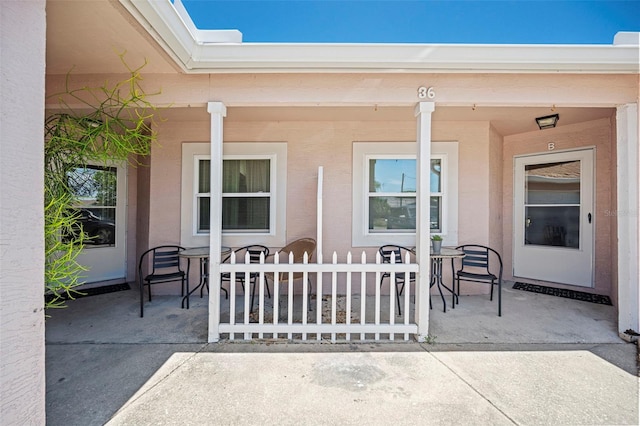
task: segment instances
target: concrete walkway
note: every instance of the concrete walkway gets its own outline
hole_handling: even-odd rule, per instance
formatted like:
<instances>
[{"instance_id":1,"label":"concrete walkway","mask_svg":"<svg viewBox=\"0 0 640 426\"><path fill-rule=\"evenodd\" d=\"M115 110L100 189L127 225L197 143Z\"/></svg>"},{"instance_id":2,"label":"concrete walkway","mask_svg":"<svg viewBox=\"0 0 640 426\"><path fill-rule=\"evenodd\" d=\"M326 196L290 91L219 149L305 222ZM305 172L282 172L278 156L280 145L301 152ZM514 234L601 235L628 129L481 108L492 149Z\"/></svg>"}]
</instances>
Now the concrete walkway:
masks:
<instances>
[{"instance_id":1,"label":"concrete walkway","mask_svg":"<svg viewBox=\"0 0 640 426\"><path fill-rule=\"evenodd\" d=\"M478 424L635 425L639 424L637 346L626 343L610 332L585 342L588 331L571 330L564 342L553 332L552 343L521 343L522 337L513 338L489 334L474 339L457 336L473 326L461 327L459 322L464 320L464 309L432 315L442 321L438 336L433 344L399 343L330 344L326 343L203 343L206 335L206 299L193 298L192 310L180 310L175 297L154 298L153 306L145 310L145 319L137 318L135 292L129 291L77 299L47 321L47 424L52 425L97 425L344 424ZM567 301L563 308L593 316L610 315L607 309L583 302ZM505 294L505 306L512 306L521 294ZM449 336L442 322L446 318L457 323ZM555 299L539 299L546 305L559 302ZM506 326L514 319L504 315L501 319ZM532 334L542 337L544 330L532 330ZM494 321L495 311L484 321ZM547 327L532 321L533 328ZM456 312L463 317L444 316Z\"/></svg>"}]
</instances>

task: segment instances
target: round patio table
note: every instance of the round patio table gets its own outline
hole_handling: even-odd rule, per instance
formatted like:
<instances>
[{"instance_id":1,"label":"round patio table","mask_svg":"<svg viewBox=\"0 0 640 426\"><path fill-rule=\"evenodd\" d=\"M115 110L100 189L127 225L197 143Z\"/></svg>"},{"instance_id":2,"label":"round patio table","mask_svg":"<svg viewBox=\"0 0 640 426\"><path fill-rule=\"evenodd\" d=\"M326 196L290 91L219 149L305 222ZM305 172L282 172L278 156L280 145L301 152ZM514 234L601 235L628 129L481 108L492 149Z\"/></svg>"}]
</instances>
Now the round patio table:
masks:
<instances>
[{"instance_id":1,"label":"round patio table","mask_svg":"<svg viewBox=\"0 0 640 426\"><path fill-rule=\"evenodd\" d=\"M438 289L443 302L444 312L446 312L446 301L442 289L443 287L452 294L452 303L454 309L457 296L454 290L445 285L442 279L442 263L443 259L452 259L465 257L465 253L463 251L450 248L442 247L440 253L430 252L431 264L431 277L430 288L436 285ZM430 307L431 305L431 298L430 300Z\"/></svg>"},{"instance_id":2,"label":"round patio table","mask_svg":"<svg viewBox=\"0 0 640 426\"><path fill-rule=\"evenodd\" d=\"M185 249L179 253L179 256L187 259L187 267L186 294L182 300L182 308L184 308L186 303L186 308L189 309L189 298L192 293L200 289L202 299L203 295L204 289L209 289L208 281L209 275L209 246L205 247L198 247ZM189 291L189 280L190 264L192 259L199 259L199 284ZM230 253L232 248L223 246L221 248L221 254L224 255ZM226 289L222 288L226 295L228 298L228 293Z\"/></svg>"}]
</instances>

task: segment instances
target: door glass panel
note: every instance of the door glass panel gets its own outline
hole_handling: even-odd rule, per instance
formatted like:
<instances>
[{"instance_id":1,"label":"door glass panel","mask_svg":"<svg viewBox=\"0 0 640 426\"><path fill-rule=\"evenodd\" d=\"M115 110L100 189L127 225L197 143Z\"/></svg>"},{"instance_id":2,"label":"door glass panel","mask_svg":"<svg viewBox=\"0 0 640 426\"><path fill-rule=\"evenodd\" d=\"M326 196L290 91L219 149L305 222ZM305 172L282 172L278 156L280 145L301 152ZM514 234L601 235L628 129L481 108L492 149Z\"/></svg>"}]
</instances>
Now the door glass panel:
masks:
<instances>
[{"instance_id":1,"label":"door glass panel","mask_svg":"<svg viewBox=\"0 0 640 426\"><path fill-rule=\"evenodd\" d=\"M530 206L525 209L526 218L525 227L525 245L555 246L579 249L579 226L580 206L575 206L571 207L565 206L557 207L553 206L539 207Z\"/></svg>"},{"instance_id":2,"label":"door glass panel","mask_svg":"<svg viewBox=\"0 0 640 426\"><path fill-rule=\"evenodd\" d=\"M581 187L580 160L572 161L525 165L525 245L555 246L556 247L579 248L580 227L580 193Z\"/></svg>"},{"instance_id":3,"label":"door glass panel","mask_svg":"<svg viewBox=\"0 0 640 426\"><path fill-rule=\"evenodd\" d=\"M113 167L86 166L71 168L67 173L68 184L75 196L75 208L77 209L79 226L85 235L85 247L111 246L115 244L116 226L117 173L117 169Z\"/></svg>"},{"instance_id":4,"label":"door glass panel","mask_svg":"<svg viewBox=\"0 0 640 426\"><path fill-rule=\"evenodd\" d=\"M526 188L525 203L529 205L536 204L580 204L580 161L573 161L541 164L527 165L525 167Z\"/></svg>"}]
</instances>

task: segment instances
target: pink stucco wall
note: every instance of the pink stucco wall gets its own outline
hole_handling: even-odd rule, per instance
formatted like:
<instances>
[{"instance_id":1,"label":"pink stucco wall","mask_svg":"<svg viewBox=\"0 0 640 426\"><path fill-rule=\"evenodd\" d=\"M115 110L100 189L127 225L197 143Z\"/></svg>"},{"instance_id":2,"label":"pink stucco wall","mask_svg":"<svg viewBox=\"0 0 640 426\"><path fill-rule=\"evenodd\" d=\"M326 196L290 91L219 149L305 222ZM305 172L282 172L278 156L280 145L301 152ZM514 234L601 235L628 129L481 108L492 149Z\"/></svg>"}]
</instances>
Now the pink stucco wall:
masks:
<instances>
[{"instance_id":1,"label":"pink stucco wall","mask_svg":"<svg viewBox=\"0 0 640 426\"><path fill-rule=\"evenodd\" d=\"M335 250L343 260L347 251L353 251L351 243L352 187L352 142L357 141L404 141L415 139L415 123L411 121L404 122L298 121L280 121L276 123L264 122L240 123L231 122L225 125L225 142L259 140L284 141L288 143L287 190L287 241L306 236L316 237L316 187L318 166L324 166L324 255L328 256ZM373 254L376 249L369 249L369 253Z\"/></svg>"},{"instance_id":2,"label":"pink stucco wall","mask_svg":"<svg viewBox=\"0 0 640 426\"><path fill-rule=\"evenodd\" d=\"M360 253L361 248L353 248L351 239L352 191L352 142L399 141L415 141L416 129L415 118L409 114L405 120L349 121L347 117L337 121L299 121L295 120L251 121L229 119L224 122L224 142L287 142L287 218L286 241L307 236L316 237L316 187L318 166L324 166L324 256L329 256L335 251L343 261L347 252ZM433 127L432 140L437 141L457 141L459 145L459 243L494 244L496 235L500 235L501 192L495 190L501 186L501 138L493 132L487 122L436 122ZM181 144L187 142L207 142L210 134L208 116L198 114L199 119L192 121L172 117L170 112L158 128L159 140L153 150L149 171L149 227L148 246L180 242L180 214ZM378 247L366 248L367 255L374 256Z\"/></svg>"},{"instance_id":3,"label":"pink stucco wall","mask_svg":"<svg viewBox=\"0 0 640 426\"><path fill-rule=\"evenodd\" d=\"M611 270L611 287L610 296L613 302L614 306L618 306L618 299L619 295L618 288L618 237L617 233L618 227L617 215L609 216L610 226L610 231L608 243L611 248L610 255L610 261L609 266ZM609 162L610 173L609 177L611 184L611 200L610 202L612 206L617 206L618 199L617 194L618 181L617 180L617 130L615 117L611 116L610 123L611 134L610 138L611 142L611 150Z\"/></svg>"},{"instance_id":4,"label":"pink stucco wall","mask_svg":"<svg viewBox=\"0 0 640 426\"><path fill-rule=\"evenodd\" d=\"M137 261L138 255L137 248L137 237L138 217L140 217L138 210L138 175L139 167L135 167L131 164L127 170L127 204L126 219L127 223L126 246L126 281L131 282L135 281L137 266Z\"/></svg>"},{"instance_id":5,"label":"pink stucco wall","mask_svg":"<svg viewBox=\"0 0 640 426\"><path fill-rule=\"evenodd\" d=\"M635 75L619 74L594 75L590 74L546 74L516 73L512 74L454 73L435 73L426 75L419 73L348 73L342 74L231 73L227 74L149 74L145 76L143 87L148 88L149 94L161 86L162 90L153 100L159 104L190 108L203 107L210 100L221 101L228 107L263 106L368 105L405 105L417 101L416 90L426 82L436 88L438 105L462 105L469 108L475 103L479 105L509 105L520 106L543 105L581 105L585 106L604 105L608 106L633 101L637 98L638 79ZM64 74L60 79L51 81L51 90L59 90L64 84ZM95 75L95 81L101 81L109 75Z\"/></svg>"},{"instance_id":6,"label":"pink stucco wall","mask_svg":"<svg viewBox=\"0 0 640 426\"><path fill-rule=\"evenodd\" d=\"M612 178L615 174L615 140L610 119L602 119L589 122L511 136L504 137L503 197L504 201L503 220L504 224L503 247L505 264L509 266L506 270L506 279L513 279L512 272L513 192L513 156L534 153L546 153L548 144L551 140L555 146L555 151L583 147L596 146L595 167L596 171L595 182L595 270L594 277L595 285L594 292L613 296L616 290L612 288L613 276L612 271L617 259L613 256L615 244L611 237L615 229L615 218L606 212L615 212L615 182ZM537 282L533 280L521 280L528 282Z\"/></svg>"},{"instance_id":7,"label":"pink stucco wall","mask_svg":"<svg viewBox=\"0 0 640 426\"><path fill-rule=\"evenodd\" d=\"M0 423L4 425L45 425L45 346L43 196L44 146L43 127L44 119L45 41L46 27L45 0L0 2L0 26L2 34L0 41L0 122L0 207Z\"/></svg>"},{"instance_id":8,"label":"pink stucco wall","mask_svg":"<svg viewBox=\"0 0 640 426\"><path fill-rule=\"evenodd\" d=\"M615 203L612 178L615 174L612 164L612 126L609 118L548 130L503 137L486 121L455 122L439 121L433 123L432 141L457 141L459 146L459 244L478 243L494 247L502 254L506 279L512 279L512 248L513 156L526 153L545 152L551 136L558 150L586 146L597 146L596 243L595 292L612 295L613 266L611 234L615 218L604 215L605 209L614 210ZM318 166L324 166L324 256L330 256L335 250L342 260L348 251L359 253L361 248L353 248L351 240L352 190L352 143L358 141L408 141L415 139L416 125L413 116L403 120L349 121L347 117L337 121L286 120L260 121L236 120L232 117L224 122L224 142L286 142L288 159L287 170L287 220L286 241L316 234L316 187ZM208 142L210 133L208 115L199 113L191 121L169 115L160 123L158 144L153 149L149 171L149 221L148 246L180 242L181 144L187 142ZM489 291L487 286L467 284L464 292L473 293ZM376 247L366 248L368 255L374 256Z\"/></svg>"},{"instance_id":9,"label":"pink stucco wall","mask_svg":"<svg viewBox=\"0 0 640 426\"><path fill-rule=\"evenodd\" d=\"M147 159L141 171L139 191L145 190L149 191L147 196L139 192L138 199L142 216L138 217L139 228L137 234L137 248L138 256L147 249L156 246L168 244L180 244L180 221L181 213L180 209L181 191L181 143L186 142L196 142L208 141L210 133L210 124L205 114L204 120L192 121L183 121L173 120L159 111L156 123L158 136L157 142L152 146L151 156ZM166 283L153 285L153 292L159 294L180 292L180 283ZM194 272L192 279L197 279Z\"/></svg>"},{"instance_id":10,"label":"pink stucco wall","mask_svg":"<svg viewBox=\"0 0 640 426\"><path fill-rule=\"evenodd\" d=\"M458 244L475 244L488 245L500 252L502 248L496 237L502 235L501 213L502 205L502 184L501 165L502 137L486 122L481 121L463 122L436 122L433 126L433 140L456 140L459 144L459 190L458 196L459 206L458 217L459 239ZM488 293L490 287L482 284L470 283L463 283L462 294ZM450 268L444 268L444 280L451 280Z\"/></svg>"},{"instance_id":11,"label":"pink stucco wall","mask_svg":"<svg viewBox=\"0 0 640 426\"><path fill-rule=\"evenodd\" d=\"M503 138L492 126L489 131L489 183L490 187L489 192L490 220L489 218L489 236L488 245L502 253L502 244L504 231L503 224L503 194L502 190L503 182L503 169L504 165L503 154Z\"/></svg>"},{"instance_id":12,"label":"pink stucco wall","mask_svg":"<svg viewBox=\"0 0 640 426\"><path fill-rule=\"evenodd\" d=\"M459 235L458 244L472 243L489 244L489 227L490 215L489 192L490 188L489 179L489 122L475 121L471 122L437 122L433 124L432 135L432 141L459 141L459 183L458 187L459 213L458 223Z\"/></svg>"}]
</instances>

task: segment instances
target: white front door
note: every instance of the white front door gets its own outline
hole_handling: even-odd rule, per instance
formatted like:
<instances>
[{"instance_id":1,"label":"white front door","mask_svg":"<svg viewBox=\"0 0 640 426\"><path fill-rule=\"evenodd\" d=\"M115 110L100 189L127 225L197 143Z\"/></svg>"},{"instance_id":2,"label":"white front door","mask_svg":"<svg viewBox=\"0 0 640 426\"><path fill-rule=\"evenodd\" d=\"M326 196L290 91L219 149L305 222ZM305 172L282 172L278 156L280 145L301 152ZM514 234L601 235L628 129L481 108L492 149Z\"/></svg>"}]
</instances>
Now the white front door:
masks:
<instances>
[{"instance_id":1,"label":"white front door","mask_svg":"<svg viewBox=\"0 0 640 426\"><path fill-rule=\"evenodd\" d=\"M108 166L89 165L84 167L75 167L68 172L69 183L76 196L81 225L86 237L84 250L78 257L78 262L87 268L81 281L91 283L114 280L125 280L126 274L126 246L125 242L126 228L126 165Z\"/></svg>"},{"instance_id":2,"label":"white front door","mask_svg":"<svg viewBox=\"0 0 640 426\"><path fill-rule=\"evenodd\" d=\"M586 287L593 287L594 196L593 183L594 168L593 149L582 150L526 156L515 158L514 205L514 254L513 269L514 277L528 278Z\"/></svg>"}]
</instances>

